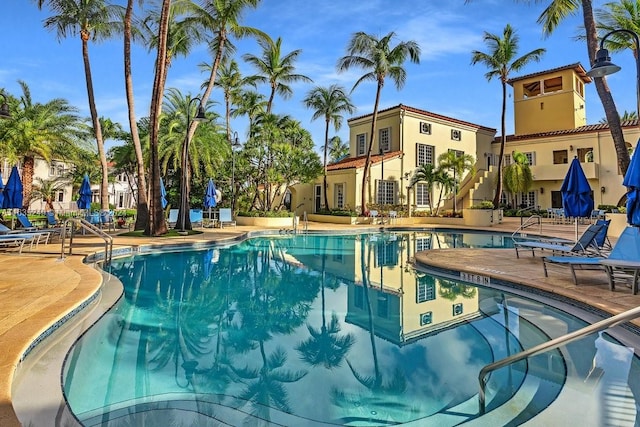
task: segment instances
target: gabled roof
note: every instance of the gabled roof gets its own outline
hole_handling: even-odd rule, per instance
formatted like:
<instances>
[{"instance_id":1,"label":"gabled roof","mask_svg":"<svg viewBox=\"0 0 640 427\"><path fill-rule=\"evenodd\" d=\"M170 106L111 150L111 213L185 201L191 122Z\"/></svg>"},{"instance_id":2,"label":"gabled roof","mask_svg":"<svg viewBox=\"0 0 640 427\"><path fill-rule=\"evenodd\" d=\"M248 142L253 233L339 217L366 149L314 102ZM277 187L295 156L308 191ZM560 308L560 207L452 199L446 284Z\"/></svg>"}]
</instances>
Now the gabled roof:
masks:
<instances>
[{"instance_id":1,"label":"gabled roof","mask_svg":"<svg viewBox=\"0 0 640 427\"><path fill-rule=\"evenodd\" d=\"M589 83L593 80L586 74L586 70L582 67L581 63L577 63L571 64L555 68L534 73L518 77L513 78L508 80L507 83L511 85L515 82L552 73L560 71L569 70L573 69L576 74L586 83Z\"/></svg>"},{"instance_id":2,"label":"gabled roof","mask_svg":"<svg viewBox=\"0 0 640 427\"><path fill-rule=\"evenodd\" d=\"M580 134L593 132L608 131L610 126L606 123L601 123L597 124L587 125L573 129L561 130L522 135L507 135L506 140L508 142L529 140L530 139L538 139L555 136L564 135ZM621 123L621 128L638 127L638 120L628 120ZM501 137L499 136L493 140L493 143L501 143Z\"/></svg>"},{"instance_id":3,"label":"gabled roof","mask_svg":"<svg viewBox=\"0 0 640 427\"><path fill-rule=\"evenodd\" d=\"M346 158L335 163L327 165L327 170L331 171L348 169L357 168L363 168L365 164L366 160L366 155L352 158ZM382 156L378 154L371 154L371 163L376 164L381 162L384 160L389 160L394 158L398 158L402 156L402 151L396 151L392 152L387 152Z\"/></svg>"},{"instance_id":4,"label":"gabled roof","mask_svg":"<svg viewBox=\"0 0 640 427\"><path fill-rule=\"evenodd\" d=\"M378 111L378 114L385 113L392 110L396 109L408 111L425 116L425 118L433 118L463 125L478 129L482 129L491 132L496 132L496 129L465 121L441 115L424 110L408 106L401 104ZM370 113L365 115L354 117L347 120L350 122L371 116L374 114Z\"/></svg>"}]
</instances>

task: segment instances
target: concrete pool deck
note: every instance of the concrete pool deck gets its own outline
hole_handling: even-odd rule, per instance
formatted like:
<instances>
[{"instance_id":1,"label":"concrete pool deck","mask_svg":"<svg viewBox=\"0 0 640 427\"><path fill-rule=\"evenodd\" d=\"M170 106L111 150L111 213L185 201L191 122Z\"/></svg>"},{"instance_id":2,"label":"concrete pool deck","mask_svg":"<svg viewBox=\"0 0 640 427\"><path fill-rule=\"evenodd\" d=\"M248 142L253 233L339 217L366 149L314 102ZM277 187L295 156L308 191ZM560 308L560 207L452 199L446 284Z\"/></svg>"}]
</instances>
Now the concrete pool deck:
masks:
<instances>
[{"instance_id":1,"label":"concrete pool deck","mask_svg":"<svg viewBox=\"0 0 640 427\"><path fill-rule=\"evenodd\" d=\"M75 239L74 255L60 261L60 245L55 243L40 246L22 253L0 252L0 294L2 303L0 309L0 426L20 426L11 403L11 389L15 370L23 354L35 339L50 326L98 291L102 283L102 275L90 265L82 264L86 255L103 250L98 239L91 237L84 237ZM487 276L553 292L583 302L612 314L617 314L640 305L640 295L633 295L627 287L618 287L610 292L604 271L578 271L579 286L574 286L569 269L555 269L545 278L540 257L523 256L517 260L514 250L492 249L464 249L433 250L417 254L416 259L420 263ZM114 237L114 250L125 247L217 241L235 238L250 231L263 230L262 228L238 226L234 228L214 229L203 229L204 234L174 238L135 238L120 236ZM575 231L573 225L558 225L544 223L542 234L572 239ZM502 224L492 227L490 231L513 232L519 227L520 219L506 217ZM309 230L326 230L347 229L356 231L352 225L309 223ZM355 227L361 229L381 227L363 225ZM427 223L415 228L431 227Z\"/></svg>"}]
</instances>

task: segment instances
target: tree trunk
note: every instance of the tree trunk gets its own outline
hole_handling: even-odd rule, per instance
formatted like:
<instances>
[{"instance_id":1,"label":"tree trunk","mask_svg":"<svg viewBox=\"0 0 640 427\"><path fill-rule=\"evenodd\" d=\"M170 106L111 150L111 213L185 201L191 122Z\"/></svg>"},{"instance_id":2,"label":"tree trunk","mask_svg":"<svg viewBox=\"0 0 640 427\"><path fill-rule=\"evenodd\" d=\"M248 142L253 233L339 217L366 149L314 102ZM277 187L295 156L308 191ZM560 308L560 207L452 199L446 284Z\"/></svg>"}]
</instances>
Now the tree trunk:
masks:
<instances>
[{"instance_id":1,"label":"tree trunk","mask_svg":"<svg viewBox=\"0 0 640 427\"><path fill-rule=\"evenodd\" d=\"M327 156L329 137L329 130L330 118L326 116L325 121L325 136L324 153L323 162L324 166L323 181L323 188L325 207L326 210L329 210L328 197L327 192L328 188L327 179Z\"/></svg>"},{"instance_id":2,"label":"tree trunk","mask_svg":"<svg viewBox=\"0 0 640 427\"><path fill-rule=\"evenodd\" d=\"M86 83L91 119L95 134L98 152L102 170L102 176L100 190L100 202L102 210L109 210L108 191L108 167L101 128L95 102L88 48L88 41L91 35L85 30L81 31L82 50L85 73Z\"/></svg>"},{"instance_id":3,"label":"tree trunk","mask_svg":"<svg viewBox=\"0 0 640 427\"><path fill-rule=\"evenodd\" d=\"M166 78L167 48L167 41L169 21L169 11L172 0L163 0L162 5L159 25L157 54L155 66L155 73L150 112L150 188L149 211L149 220L145 232L146 235L155 236L166 234L167 228L161 203L160 176L160 167L159 162L158 147L160 120L160 115Z\"/></svg>"},{"instance_id":4,"label":"tree trunk","mask_svg":"<svg viewBox=\"0 0 640 427\"><path fill-rule=\"evenodd\" d=\"M371 152L375 139L375 132L379 102L381 91L383 86L383 82L378 82L374 107L372 118L371 133L370 139L366 155L366 159L363 172L363 177L361 193L361 212L364 217L367 211L366 192L367 194L367 182L369 182L369 173L371 158Z\"/></svg>"},{"instance_id":5,"label":"tree trunk","mask_svg":"<svg viewBox=\"0 0 640 427\"><path fill-rule=\"evenodd\" d=\"M134 229L139 230L145 228L149 218L149 210L147 198L147 189L145 169L143 154L135 114L135 108L131 67L131 24L133 5L133 0L128 0L127 3L124 24L124 69L126 96L128 108L128 115L130 127L130 131L135 150L137 165L137 211Z\"/></svg>"},{"instance_id":6,"label":"tree trunk","mask_svg":"<svg viewBox=\"0 0 640 427\"><path fill-rule=\"evenodd\" d=\"M620 117L609 88L605 78L595 78L594 81L597 91L602 103L613 140L618 161L618 165L623 176L626 172L630 163L630 159L621 126ZM588 53L590 61L592 64L595 59L595 53L598 49L598 36L594 18L591 0L582 0L582 6L584 23L587 41Z\"/></svg>"},{"instance_id":7,"label":"tree trunk","mask_svg":"<svg viewBox=\"0 0 640 427\"><path fill-rule=\"evenodd\" d=\"M501 142L498 163L497 180L496 192L493 201L494 208L498 209L500 204L503 181L503 171L504 153L506 142L506 100L507 94L506 85L506 81L503 77L501 80L502 86L502 101L501 124Z\"/></svg>"},{"instance_id":8,"label":"tree trunk","mask_svg":"<svg viewBox=\"0 0 640 427\"><path fill-rule=\"evenodd\" d=\"M34 165L35 161L34 156L25 156L23 159L22 172L23 194L23 209L28 212L30 205L33 188Z\"/></svg>"}]
</instances>

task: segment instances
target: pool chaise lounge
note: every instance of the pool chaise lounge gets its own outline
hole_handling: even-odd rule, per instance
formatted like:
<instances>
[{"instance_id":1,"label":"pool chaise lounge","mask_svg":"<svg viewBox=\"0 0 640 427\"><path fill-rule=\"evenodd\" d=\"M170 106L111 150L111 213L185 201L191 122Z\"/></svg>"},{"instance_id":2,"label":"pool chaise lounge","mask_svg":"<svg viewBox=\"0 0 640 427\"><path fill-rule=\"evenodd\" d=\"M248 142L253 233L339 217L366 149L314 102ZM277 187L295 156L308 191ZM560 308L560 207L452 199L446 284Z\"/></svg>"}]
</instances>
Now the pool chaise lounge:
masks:
<instances>
[{"instance_id":1,"label":"pool chaise lounge","mask_svg":"<svg viewBox=\"0 0 640 427\"><path fill-rule=\"evenodd\" d=\"M570 268L573 278L574 284L578 285L575 270L604 270L607 274L610 290L614 290L616 283L621 283L630 284L634 295L638 294L638 280L640 273L640 229L636 227L627 227L620 236L608 257L561 256L557 256L543 257L543 265L545 276L548 276L548 265L566 266Z\"/></svg>"},{"instance_id":2,"label":"pool chaise lounge","mask_svg":"<svg viewBox=\"0 0 640 427\"><path fill-rule=\"evenodd\" d=\"M525 249L531 251L533 256L535 256L535 250L546 250L550 251L554 254L559 253L580 255L585 253L588 249L592 248L599 253L599 249L595 242L596 238L604 225L596 224L592 224L586 229L575 244L559 243L550 241L538 240L520 240L514 237L513 242L517 257L519 258L519 250Z\"/></svg>"}]
</instances>

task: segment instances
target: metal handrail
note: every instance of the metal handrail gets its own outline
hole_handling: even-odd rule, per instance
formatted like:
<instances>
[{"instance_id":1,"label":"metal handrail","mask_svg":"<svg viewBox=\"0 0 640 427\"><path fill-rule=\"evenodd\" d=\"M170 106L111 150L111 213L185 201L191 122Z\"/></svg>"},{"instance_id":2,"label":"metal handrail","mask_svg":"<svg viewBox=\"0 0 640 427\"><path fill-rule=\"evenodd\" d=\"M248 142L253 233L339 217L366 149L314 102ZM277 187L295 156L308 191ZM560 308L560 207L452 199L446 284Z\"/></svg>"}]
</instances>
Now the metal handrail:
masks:
<instances>
[{"instance_id":1,"label":"metal handrail","mask_svg":"<svg viewBox=\"0 0 640 427\"><path fill-rule=\"evenodd\" d=\"M527 228L537 224L539 227L539 234L543 233L542 232L542 217L539 215L533 215L529 217L526 221L522 222L522 216L521 219L521 223L520 227L513 232L511 237L515 240L515 236L523 230Z\"/></svg>"},{"instance_id":2,"label":"metal handrail","mask_svg":"<svg viewBox=\"0 0 640 427\"><path fill-rule=\"evenodd\" d=\"M69 238L69 250L68 255L72 255L73 239L75 231L75 225L101 238L105 241L105 250L104 259L105 265L110 264L112 257L113 237L94 225L82 218L69 218L65 221L61 236L61 259L65 259L65 242L67 230L71 230Z\"/></svg>"},{"instance_id":3,"label":"metal handrail","mask_svg":"<svg viewBox=\"0 0 640 427\"><path fill-rule=\"evenodd\" d=\"M640 306L590 325L578 330L554 339L487 365L480 370L478 377L480 387L479 396L479 415L483 415L486 409L485 401L486 397L485 390L487 381L486 377L490 372L522 360L531 356L534 356L547 351L552 350L581 338L592 333L598 332L628 321L632 320L640 316Z\"/></svg>"},{"instance_id":4,"label":"metal handrail","mask_svg":"<svg viewBox=\"0 0 640 427\"><path fill-rule=\"evenodd\" d=\"M304 232L305 234L308 233L308 220L307 213L305 210L303 213L304 228Z\"/></svg>"}]
</instances>

